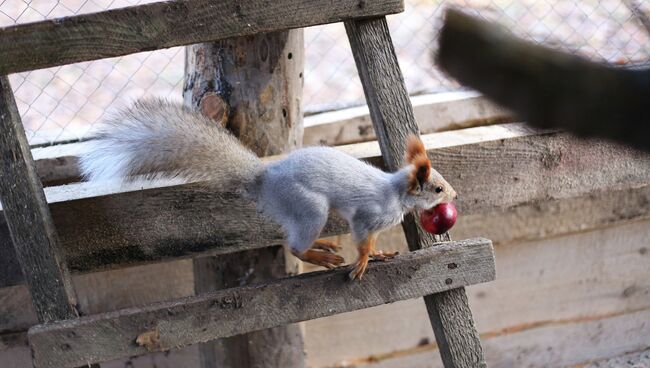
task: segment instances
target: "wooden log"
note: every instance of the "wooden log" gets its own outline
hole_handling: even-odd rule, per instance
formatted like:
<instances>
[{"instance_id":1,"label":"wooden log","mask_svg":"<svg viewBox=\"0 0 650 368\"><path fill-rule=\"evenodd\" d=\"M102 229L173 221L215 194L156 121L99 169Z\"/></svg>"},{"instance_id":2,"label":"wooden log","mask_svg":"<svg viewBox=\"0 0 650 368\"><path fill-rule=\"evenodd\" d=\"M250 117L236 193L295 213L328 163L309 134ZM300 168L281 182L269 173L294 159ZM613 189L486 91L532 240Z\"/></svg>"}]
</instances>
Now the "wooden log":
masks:
<instances>
[{"instance_id":1,"label":"wooden log","mask_svg":"<svg viewBox=\"0 0 650 368\"><path fill-rule=\"evenodd\" d=\"M106 186L83 183L47 188L46 192L65 256L74 273L209 253L214 254L227 253L282 243L283 237L278 227L258 215L252 204L244 204L233 193L210 193L193 184L176 184L169 182ZM569 217L580 208L563 205L589 203L590 194L602 199L608 191L622 191L619 198L628 198L633 210L628 213L630 220L644 218L643 194L626 196L626 190L641 187L650 183L650 156L624 147L599 141L580 141L568 135L555 133L540 134L516 124L508 124L434 134L422 137L435 168L449 179L460 195L457 204L462 217L473 215L507 214L511 210L538 215L546 202L566 215L559 216L567 221L566 231L575 231L583 225L583 219ZM7 286L21 281L20 273L8 273L3 266L15 259L11 245L7 243L8 233L0 217L0 249L6 250L7 256L0 258L1 286ZM359 144L338 148L376 164L381 164L377 142ZM592 223L584 222L586 227L615 222L628 221L625 214L613 208L598 207L607 211ZM347 224L332 216L324 235L334 235L348 232ZM525 229L532 222L512 217L517 222L518 234L525 236L540 236L536 228ZM474 223L481 224L480 218L475 217ZM508 235L497 235L506 240Z\"/></svg>"},{"instance_id":2,"label":"wooden log","mask_svg":"<svg viewBox=\"0 0 650 368\"><path fill-rule=\"evenodd\" d=\"M493 100L509 108L528 123L545 128L561 128L580 135L607 138L650 151L650 125L648 121L647 103L650 92L650 68L634 70L613 67L590 61L584 58L526 42L513 36L506 30L455 10L448 10L440 36L437 64L460 82L480 91Z\"/></svg>"},{"instance_id":3,"label":"wooden log","mask_svg":"<svg viewBox=\"0 0 650 368\"><path fill-rule=\"evenodd\" d=\"M160 351L204 341L326 316L416 297L465 285L493 280L495 274L493 251L489 240L478 238L443 245L406 254L387 262L373 262L362 282L350 282L347 277L348 268L307 274L278 280L256 286L249 286L213 292L169 302L161 303L142 308L135 308L34 327L28 332L37 367L64 367L89 362L99 362L126 356L138 355L151 351ZM133 344L139 336L144 346ZM145 344L143 334L152 338ZM453 263L457 267L449 267Z\"/></svg>"},{"instance_id":4,"label":"wooden log","mask_svg":"<svg viewBox=\"0 0 650 368\"><path fill-rule=\"evenodd\" d=\"M217 2L210 0L183 0L179 1L165 1L86 14L0 28L0 47L3 51L0 61L0 74L7 74L146 51L288 29L338 22L348 19L389 14L403 11L403 0L383 0L361 1L336 0L328 2L326 9L320 1L304 0L281 0L270 2L259 0L230 0Z\"/></svg>"},{"instance_id":5,"label":"wooden log","mask_svg":"<svg viewBox=\"0 0 650 368\"><path fill-rule=\"evenodd\" d=\"M301 145L303 133L302 113L301 109L304 61L304 38L302 29L261 34L216 42L193 45L186 52L184 99L187 106L199 108L203 114L228 127L242 142L259 156L278 155ZM231 367L286 367L299 368L305 366L304 357L303 338L299 325L291 324L199 344L201 368ZM287 276L291 265L297 265L297 259L290 255L285 259L282 246L267 248L214 257L202 257L194 259L195 290L197 294L231 287L251 284Z\"/></svg>"},{"instance_id":6,"label":"wooden log","mask_svg":"<svg viewBox=\"0 0 650 368\"><path fill-rule=\"evenodd\" d=\"M8 78L0 75L0 157L2 157L0 175L0 198L2 202L4 216L10 236L5 235L5 243L13 243L13 248L27 282L35 309L40 322L48 322L76 317L77 313L74 307L76 302L66 265L61 256L56 231L32 157Z\"/></svg>"},{"instance_id":7,"label":"wooden log","mask_svg":"<svg viewBox=\"0 0 650 368\"><path fill-rule=\"evenodd\" d=\"M403 165L407 137L412 134L419 134L408 95L393 47L385 17L373 19L349 21L345 23L346 29L360 76L385 165L389 170L394 171ZM466 297L464 288L458 288L446 292L426 295L424 298L443 362L447 368L458 367L482 367L486 366L479 338ZM436 243L436 239L418 226L416 216L406 215L402 225L411 251L430 247Z\"/></svg>"}]
</instances>

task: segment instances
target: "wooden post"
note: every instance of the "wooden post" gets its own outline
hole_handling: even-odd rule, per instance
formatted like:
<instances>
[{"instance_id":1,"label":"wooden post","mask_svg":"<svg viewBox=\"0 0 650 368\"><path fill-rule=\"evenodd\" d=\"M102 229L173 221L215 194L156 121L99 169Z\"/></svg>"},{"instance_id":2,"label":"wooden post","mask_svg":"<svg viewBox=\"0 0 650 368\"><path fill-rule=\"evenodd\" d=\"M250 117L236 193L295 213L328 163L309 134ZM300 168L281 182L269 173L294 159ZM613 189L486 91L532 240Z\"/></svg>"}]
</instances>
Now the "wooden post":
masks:
<instances>
[{"instance_id":1,"label":"wooden post","mask_svg":"<svg viewBox=\"0 0 650 368\"><path fill-rule=\"evenodd\" d=\"M403 165L407 135L419 133L410 101L393 47L385 17L350 21L345 22L346 29L362 84L386 167L390 170L395 170ZM458 288L424 297L425 302L442 359L446 368L481 367L486 366L478 334L474 325L464 288ZM436 241L433 236L422 231L418 225L415 216L409 215L404 218L403 226L410 251L435 245Z\"/></svg>"},{"instance_id":2,"label":"wooden post","mask_svg":"<svg viewBox=\"0 0 650 368\"><path fill-rule=\"evenodd\" d=\"M79 317L76 308L76 298L67 267L59 255L58 239L50 212L18 111L9 81L6 76L0 76L0 199L17 257L24 275L39 322L44 323ZM91 365L96 368L100 365Z\"/></svg>"},{"instance_id":3,"label":"wooden post","mask_svg":"<svg viewBox=\"0 0 650 368\"><path fill-rule=\"evenodd\" d=\"M303 31L299 29L264 34L190 46L186 50L186 79L184 89L185 105L199 109L204 114L230 129L247 146L261 156L283 153L301 144L303 131L301 106L303 61ZM292 324L206 343L200 345L201 368L224 367L304 367L304 351L302 334L298 324ZM296 273L298 264L292 256L285 257L282 247L271 247L262 249L216 257L199 258L194 260L195 290L196 294L234 286L255 283Z\"/></svg>"},{"instance_id":4,"label":"wooden post","mask_svg":"<svg viewBox=\"0 0 650 368\"><path fill-rule=\"evenodd\" d=\"M35 166L16 105L11 87L6 76L0 76L0 156L1 160L0 179L0 198L16 253L28 286L40 322L49 322L76 317L75 300L68 273L58 254L58 240L42 187Z\"/></svg>"}]
</instances>

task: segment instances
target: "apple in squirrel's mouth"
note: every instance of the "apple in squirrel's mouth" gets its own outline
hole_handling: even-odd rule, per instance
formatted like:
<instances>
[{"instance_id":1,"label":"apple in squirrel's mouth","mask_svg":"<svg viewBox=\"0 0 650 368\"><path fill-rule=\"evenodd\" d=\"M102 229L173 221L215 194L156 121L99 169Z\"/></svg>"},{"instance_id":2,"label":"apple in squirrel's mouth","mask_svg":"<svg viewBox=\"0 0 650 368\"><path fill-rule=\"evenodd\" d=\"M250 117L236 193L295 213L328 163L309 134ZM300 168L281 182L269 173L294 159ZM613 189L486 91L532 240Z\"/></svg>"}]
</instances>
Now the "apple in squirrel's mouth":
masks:
<instances>
[{"instance_id":1,"label":"apple in squirrel's mouth","mask_svg":"<svg viewBox=\"0 0 650 368\"><path fill-rule=\"evenodd\" d=\"M423 229L430 233L437 234L443 234L453 227L457 218L457 210L453 203L449 202L450 203L442 203L430 209L422 211L420 214L420 222Z\"/></svg>"}]
</instances>

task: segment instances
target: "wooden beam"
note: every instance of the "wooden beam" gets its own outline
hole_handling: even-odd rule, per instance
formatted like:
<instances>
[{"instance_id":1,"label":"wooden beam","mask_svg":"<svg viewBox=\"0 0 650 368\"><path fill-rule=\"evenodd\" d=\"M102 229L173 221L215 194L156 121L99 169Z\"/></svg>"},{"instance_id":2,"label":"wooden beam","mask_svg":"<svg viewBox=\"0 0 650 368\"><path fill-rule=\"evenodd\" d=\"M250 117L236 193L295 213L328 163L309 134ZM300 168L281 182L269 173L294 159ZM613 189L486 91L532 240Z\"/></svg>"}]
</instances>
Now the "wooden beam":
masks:
<instances>
[{"instance_id":1,"label":"wooden beam","mask_svg":"<svg viewBox=\"0 0 650 368\"><path fill-rule=\"evenodd\" d=\"M142 308L134 308L33 327L29 332L29 339L33 349L36 366L43 368L65 367L90 362L97 362L169 349L257 330L326 316L416 297L466 285L494 280L495 274L493 250L490 240L479 238L446 244L402 255L388 262L372 262L362 282L350 282L347 276L348 267L330 271L318 272L278 280L256 286L249 286L213 292L169 302L160 303ZM133 342L139 337L143 341L143 336L152 337L144 347Z\"/></svg>"},{"instance_id":2,"label":"wooden beam","mask_svg":"<svg viewBox=\"0 0 650 368\"><path fill-rule=\"evenodd\" d=\"M2 202L4 218L10 234L4 234L5 247L13 248L27 282L35 309L40 322L47 322L76 317L75 306L76 302L66 266L62 261L56 232L45 197L31 154L9 81L6 76L0 76L0 154L2 158L0 170L0 198ZM8 253L6 249L1 253Z\"/></svg>"},{"instance_id":3,"label":"wooden beam","mask_svg":"<svg viewBox=\"0 0 650 368\"><path fill-rule=\"evenodd\" d=\"M423 140L434 165L459 192L460 222L476 214L472 221L480 226L480 215L486 215L490 221L497 221L490 214L507 215L519 211L535 215L527 221L510 216L522 236L537 236L539 227L527 229L543 206L556 206L567 222L566 231L577 231L583 222L582 217L571 219L571 213L582 213L579 208L567 204L589 203L589 196L603 197L608 192L621 191L620 198L626 198L631 207L630 218L642 218L647 215L642 204L643 194L628 194L626 190L642 187L650 183L650 155L601 141L581 141L562 133L539 133L517 124L507 124L440 133L423 136ZM61 240L62 251L74 272L86 272L103 268L191 256L200 253L227 253L282 243L282 234L277 226L259 217L252 204L244 204L233 193L210 193L194 184L167 181L116 185L81 183L45 189ZM10 265L15 261L6 226L0 217L0 286L7 286L22 282L20 271ZM378 165L382 164L377 143L370 142L338 148ZM603 213L590 226L608 222L607 217L616 222L626 221L625 214L614 207ZM347 224L332 216L324 234L333 235L348 232ZM509 238L503 234L495 234L500 239Z\"/></svg>"},{"instance_id":4,"label":"wooden beam","mask_svg":"<svg viewBox=\"0 0 650 368\"><path fill-rule=\"evenodd\" d=\"M376 133L386 167L391 171L395 171L404 164L407 137L412 134L419 134L413 111L394 50L385 17L374 19L347 21L345 25ZM425 295L424 299L445 368L478 367L486 366L479 338L467 300L464 287L440 293ZM421 229L415 216L409 213L404 219L402 224L410 250L414 251L433 246L436 242L435 238Z\"/></svg>"},{"instance_id":5,"label":"wooden beam","mask_svg":"<svg viewBox=\"0 0 650 368\"><path fill-rule=\"evenodd\" d=\"M176 1L165 1L86 14L0 28L0 48L3 52L0 61L0 74L7 74L85 61L124 55L140 52L261 33L338 22L348 19L389 14L403 11L403 0L383 0L361 1L337 0L329 1L325 8L321 1L305 0L278 0L270 2L261 0L227 0L223 1L203 0L180 0Z\"/></svg>"},{"instance_id":6,"label":"wooden beam","mask_svg":"<svg viewBox=\"0 0 650 368\"><path fill-rule=\"evenodd\" d=\"M501 123L511 120L509 112L491 102L486 98L475 92L467 92L463 91L429 94L410 97L414 112L415 119L422 134ZM302 144L306 146L319 145L340 145L375 140L376 137L367 105L312 115L305 117L305 132Z\"/></svg>"}]
</instances>

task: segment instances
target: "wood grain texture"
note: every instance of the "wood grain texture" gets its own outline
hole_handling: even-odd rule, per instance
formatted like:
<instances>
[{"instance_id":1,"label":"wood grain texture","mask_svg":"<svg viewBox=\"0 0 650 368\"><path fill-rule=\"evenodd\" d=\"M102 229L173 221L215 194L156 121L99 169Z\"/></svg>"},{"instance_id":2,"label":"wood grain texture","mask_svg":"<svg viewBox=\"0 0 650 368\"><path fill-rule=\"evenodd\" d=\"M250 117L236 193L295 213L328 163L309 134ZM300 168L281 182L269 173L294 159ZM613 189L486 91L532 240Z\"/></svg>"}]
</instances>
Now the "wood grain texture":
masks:
<instances>
[{"instance_id":1,"label":"wood grain texture","mask_svg":"<svg viewBox=\"0 0 650 368\"><path fill-rule=\"evenodd\" d=\"M350 282L347 276L348 268L307 274L259 285L224 290L141 308L129 309L45 325L36 326L30 329L29 338L33 348L36 365L40 367L54 367L71 366L87 362L99 362L120 357L138 355L148 352L146 348L134 344L134 339L146 331L157 331L159 342L149 350L164 350L242 333L326 316L416 297L470 284L492 280L496 274L491 241L478 238L446 244L402 255L388 262L373 262L362 282ZM453 262L457 267L448 267Z\"/></svg>"},{"instance_id":2,"label":"wood grain texture","mask_svg":"<svg viewBox=\"0 0 650 368\"><path fill-rule=\"evenodd\" d=\"M633 359L620 360L608 367L603 361L590 366L593 361L617 356L627 353L647 349L648 330L644 323L650 316L650 311L646 310L611 316L591 316L592 320L579 321L551 321L547 324L504 335L482 335L487 359L490 367L497 368L526 367L621 368L646 367L645 363L635 364ZM392 353L381 356L361 357L352 361L355 368L439 368L443 366L436 356L437 352L435 344L427 344ZM341 367L334 365L326 368Z\"/></svg>"},{"instance_id":3,"label":"wood grain texture","mask_svg":"<svg viewBox=\"0 0 650 368\"><path fill-rule=\"evenodd\" d=\"M403 10L403 0L384 0L362 1L336 0L329 2L325 8L320 0L288 0L276 1L248 0L244 1L180 0L176 1L166 1L32 23L0 28L0 47L3 51L0 61L0 74L7 74L61 65L177 46L281 30L338 22L348 19L396 13Z\"/></svg>"},{"instance_id":4,"label":"wood grain texture","mask_svg":"<svg viewBox=\"0 0 650 368\"><path fill-rule=\"evenodd\" d=\"M301 145L303 132L302 112L301 108L304 62L304 38L302 28L193 45L186 50L184 94L185 105L199 109L218 124L224 123L243 144L260 156L266 156L285 153ZM199 344L200 363L202 368L233 367L283 367L300 368L305 366L304 345L300 326L295 323ZM281 246L277 246L213 257L203 257L194 259L195 289L197 295L205 292L266 281L288 276L284 265L298 262L296 258L287 253L287 259Z\"/></svg>"},{"instance_id":5,"label":"wood grain texture","mask_svg":"<svg viewBox=\"0 0 650 368\"><path fill-rule=\"evenodd\" d=\"M616 145L599 141L580 141L568 135L555 133L541 134L528 130L517 130L513 124L433 134L423 138L435 168L449 180L459 194L460 223L467 221L502 241L520 238L538 238L546 233L550 235L647 218L647 195L641 188L650 183L650 156ZM278 227L258 215L253 205L244 203L233 193L211 193L194 184L176 184L167 182L114 186L96 186L88 183L46 188L55 224L60 235L62 250L73 272L86 272L99 269L211 253L226 253L283 243L283 237ZM7 256L0 258L0 285L7 286L22 282L21 274L4 267L15 261L6 226L0 216L0 248ZM339 148L378 165L382 164L376 141ZM326 236L348 232L346 223L333 217L325 230ZM608 200L609 194L624 201L629 207L607 207L598 203L616 203ZM557 211L557 228L541 224L542 217L552 221L554 217L543 209ZM512 222L512 233L498 230ZM593 210L592 217L585 217L589 210L580 208L584 204ZM497 215L504 216L504 223L499 223Z\"/></svg>"},{"instance_id":6,"label":"wood grain texture","mask_svg":"<svg viewBox=\"0 0 650 368\"><path fill-rule=\"evenodd\" d=\"M448 92L414 96L409 96L413 107L415 119L422 134L494 124L512 120L508 111L494 104L484 97L474 92ZM302 144L306 146L319 145L336 145L349 144L377 139L375 134L367 105L312 115L305 117L305 132Z\"/></svg>"},{"instance_id":7,"label":"wood grain texture","mask_svg":"<svg viewBox=\"0 0 650 368\"><path fill-rule=\"evenodd\" d=\"M23 273L27 282L35 309L40 322L47 322L76 317L74 306L76 302L65 264L61 262L57 236L43 190L39 180L7 76L0 76L0 155L2 159L0 173L0 199L2 203L4 216L10 236L5 235L5 242L12 243Z\"/></svg>"},{"instance_id":8,"label":"wood grain texture","mask_svg":"<svg viewBox=\"0 0 650 368\"><path fill-rule=\"evenodd\" d=\"M406 139L410 134L419 134L413 111L394 50L385 17L373 19L349 21L345 23L346 29L360 76L385 165L390 171L394 171L403 165ZM424 298L443 362L447 368L484 367L485 363L480 342L467 301L464 289L458 289L434 295L426 295ZM436 239L418 226L416 216L409 214L404 219L402 225L411 251L430 247L436 243Z\"/></svg>"}]
</instances>

